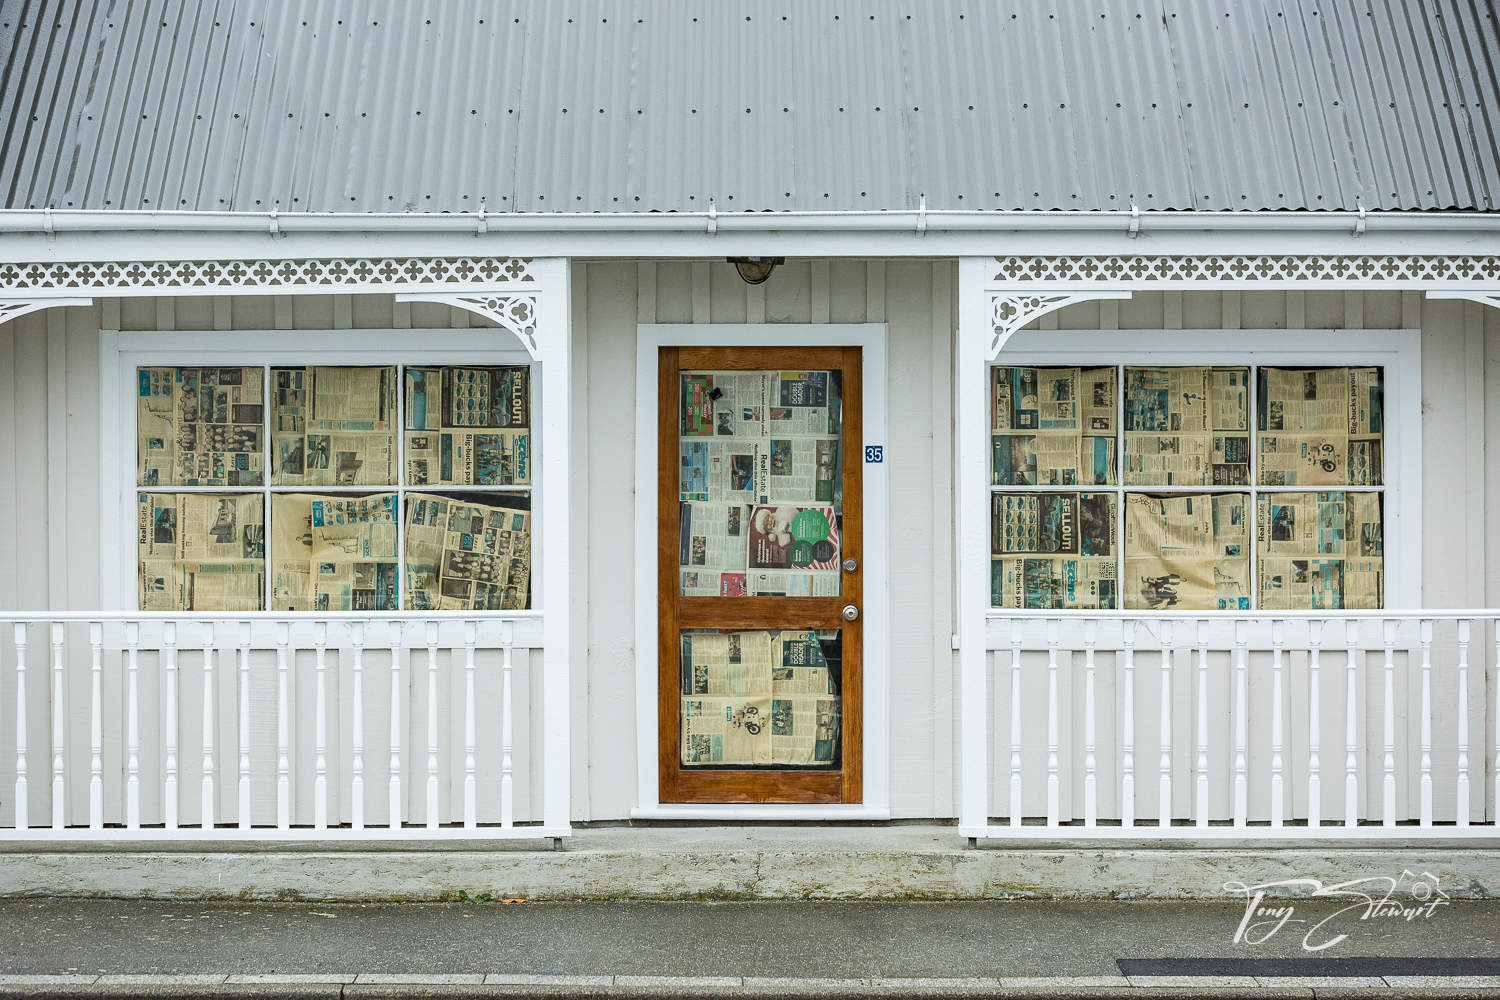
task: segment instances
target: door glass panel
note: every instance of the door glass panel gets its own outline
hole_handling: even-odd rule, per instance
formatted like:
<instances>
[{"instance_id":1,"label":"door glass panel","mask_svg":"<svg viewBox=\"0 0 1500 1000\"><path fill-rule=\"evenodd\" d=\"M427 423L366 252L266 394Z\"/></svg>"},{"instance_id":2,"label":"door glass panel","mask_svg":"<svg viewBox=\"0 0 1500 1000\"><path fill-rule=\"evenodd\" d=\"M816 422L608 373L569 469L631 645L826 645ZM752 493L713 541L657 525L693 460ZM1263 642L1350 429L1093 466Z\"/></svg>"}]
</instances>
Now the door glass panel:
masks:
<instances>
[{"instance_id":1,"label":"door glass panel","mask_svg":"<svg viewBox=\"0 0 1500 1000\"><path fill-rule=\"evenodd\" d=\"M680 374L679 471L680 528L679 591L683 596L837 596L841 595L842 463L842 372L834 370L764 370L756 371L687 371Z\"/></svg>"},{"instance_id":2,"label":"door glass panel","mask_svg":"<svg viewBox=\"0 0 1500 1000\"><path fill-rule=\"evenodd\" d=\"M681 762L684 767L733 768L796 768L838 770L841 766L841 733L842 630L769 629L739 630L688 629L680 632L681 697L680 702Z\"/></svg>"}]
</instances>

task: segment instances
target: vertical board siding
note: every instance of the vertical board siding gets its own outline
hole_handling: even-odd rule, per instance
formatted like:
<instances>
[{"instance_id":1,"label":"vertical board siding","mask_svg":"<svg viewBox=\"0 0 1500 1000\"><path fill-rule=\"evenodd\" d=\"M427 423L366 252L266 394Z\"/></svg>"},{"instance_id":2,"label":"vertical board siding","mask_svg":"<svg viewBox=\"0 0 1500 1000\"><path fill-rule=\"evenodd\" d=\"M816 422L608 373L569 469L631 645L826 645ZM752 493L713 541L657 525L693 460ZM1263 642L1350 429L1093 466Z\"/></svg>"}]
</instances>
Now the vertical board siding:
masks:
<instances>
[{"instance_id":1,"label":"vertical board siding","mask_svg":"<svg viewBox=\"0 0 1500 1000\"><path fill-rule=\"evenodd\" d=\"M608 820L628 817L634 789L633 600L628 581L633 557L634 382L631 377L637 322L782 322L886 322L890 324L892 620L892 806L897 817L952 817L958 765L952 625L951 374L957 271L952 261L790 260L753 293L724 261L602 261L575 270L579 368L574 391L588 412L575 445L588 460L569 486L587 539L580 590L574 818ZM99 605L99 329L426 328L446 328L455 320L449 307L376 295L101 300L94 308L35 313L0 326L0 469L0 576L0 608L87 610ZM1345 328L1352 316L1371 329L1421 327L1423 369L1423 603L1430 607L1500 604L1500 530L1486 524L1485 505L1500 492L1500 311L1403 292L1295 292L1143 293L1117 303L1083 303L1055 315L1058 328L1158 329L1177 326L1240 329ZM364 653L366 823L385 823L390 651L372 638ZM87 817L89 678L86 628L68 628L67 767L69 820ZM201 772L201 647L184 637L179 654L181 822L197 822ZM1497 683L1493 640L1476 635L1470 650L1471 805L1477 818L1493 785L1493 729L1482 726ZM252 804L257 821L275 820L275 653L253 656L252 752L259 775ZM232 821L237 803L237 676L232 644L222 635L217 668L215 763L219 820ZM1099 816L1117 815L1122 694L1115 653L1097 653ZM50 814L46 632L34 627L27 651L32 817ZM1321 674L1324 817L1342 815L1343 657L1325 649ZM1155 809L1159 656L1137 655L1135 729L1138 814ZM418 648L402 669L410 706L402 729L404 794L413 819L425 809L425 649ZM516 717L516 818L537 816L542 792L527 766L540 751L540 708L527 697L535 655L516 651ZM1174 813L1191 816L1196 655L1182 649L1174 666ZM1285 660L1288 811L1305 809L1308 658L1299 650ZM1081 816L1082 654L1061 663L1063 813ZM340 695L353 684L347 663L329 652L331 816L347 819L352 709ZM1407 649L1397 651L1400 808L1416 808L1417 658ZM293 780L295 817L311 819L312 653L297 656ZM462 686L443 653L439 688L445 805L462 801ZM1210 767L1219 776L1233 763L1228 650L1215 650L1210 658ZM1008 793L1009 653L999 652L991 686L993 803L1003 815ZM1359 691L1363 775L1380 775L1381 655L1374 650ZM123 662L106 653L103 679L105 768L123 775ZM1022 713L1026 807L1033 816L1045 810L1045 712ZM498 732L479 713L480 819L498 816ZM1436 816L1452 816L1455 733L1440 723L1433 730ZM161 730L143 730L143 822L160 817ZM1435 712L1455 705L1452 639L1440 637L1433 647ZM1269 727L1268 653L1251 661L1251 733ZM165 705L154 651L141 656L142 713L155 720ZM1027 652L1024 703L1045 706L1046 655ZM13 814L14 748L0 754L0 822ZM0 704L15 705L14 648L0 642ZM1264 809L1268 749L1251 756L1251 802ZM498 667L481 658L479 693L483 706L498 702ZM1228 782L1209 787L1213 816L1227 816L1232 804ZM1380 816L1380 783L1365 781L1360 809L1368 817ZM106 816L123 816L118 783L107 782ZM14 717L0 718L0 748L12 737Z\"/></svg>"}]
</instances>

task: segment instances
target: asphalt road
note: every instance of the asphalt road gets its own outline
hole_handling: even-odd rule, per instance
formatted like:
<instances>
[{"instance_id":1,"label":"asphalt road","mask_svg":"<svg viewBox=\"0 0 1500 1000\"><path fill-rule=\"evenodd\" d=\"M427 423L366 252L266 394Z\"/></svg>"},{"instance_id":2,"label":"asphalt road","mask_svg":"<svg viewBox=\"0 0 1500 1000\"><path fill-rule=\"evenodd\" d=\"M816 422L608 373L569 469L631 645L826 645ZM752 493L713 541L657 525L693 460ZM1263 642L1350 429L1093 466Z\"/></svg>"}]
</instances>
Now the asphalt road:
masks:
<instances>
[{"instance_id":1,"label":"asphalt road","mask_svg":"<svg viewBox=\"0 0 1500 1000\"><path fill-rule=\"evenodd\" d=\"M1246 907L1225 903L955 902L678 902L329 905L0 900L0 974L187 973L470 973L796 977L1051 976L1120 975L1118 960L1198 957L1347 959L1360 956L1500 957L1500 901L1454 901L1425 915L1362 918L1359 909L1334 916L1313 944L1346 933L1346 940L1317 952L1304 951L1303 937L1316 921L1334 914L1340 905L1296 902L1286 924L1259 944L1233 941Z\"/></svg>"}]
</instances>

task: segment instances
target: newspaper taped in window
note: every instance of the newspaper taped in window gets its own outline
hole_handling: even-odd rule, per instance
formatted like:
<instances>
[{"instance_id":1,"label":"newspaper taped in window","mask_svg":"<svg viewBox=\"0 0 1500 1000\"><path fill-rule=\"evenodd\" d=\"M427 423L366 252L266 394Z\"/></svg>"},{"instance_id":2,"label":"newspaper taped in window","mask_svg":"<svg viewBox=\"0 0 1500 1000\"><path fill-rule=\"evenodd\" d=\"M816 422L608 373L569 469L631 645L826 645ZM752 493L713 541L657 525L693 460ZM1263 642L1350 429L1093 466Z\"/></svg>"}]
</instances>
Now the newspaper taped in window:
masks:
<instances>
[{"instance_id":1,"label":"newspaper taped in window","mask_svg":"<svg viewBox=\"0 0 1500 1000\"><path fill-rule=\"evenodd\" d=\"M1124 413L1125 485L1248 485L1250 462L1249 415L1249 368L1179 367L1125 368Z\"/></svg>"},{"instance_id":2,"label":"newspaper taped in window","mask_svg":"<svg viewBox=\"0 0 1500 1000\"><path fill-rule=\"evenodd\" d=\"M320 486L396 485L395 394L395 367L310 366L272 368L272 485Z\"/></svg>"},{"instance_id":3,"label":"newspaper taped in window","mask_svg":"<svg viewBox=\"0 0 1500 1000\"><path fill-rule=\"evenodd\" d=\"M1116 391L1117 373L1114 367L1087 368L1021 367L996 366L992 370L992 485L1098 485L1114 483L1117 409Z\"/></svg>"},{"instance_id":4,"label":"newspaper taped in window","mask_svg":"<svg viewBox=\"0 0 1500 1000\"><path fill-rule=\"evenodd\" d=\"M1383 482L1383 370L1377 367L1331 368L1261 368L1259 373L1258 400L1259 454L1259 483L1270 486L1379 485Z\"/></svg>"},{"instance_id":5,"label":"newspaper taped in window","mask_svg":"<svg viewBox=\"0 0 1500 1000\"><path fill-rule=\"evenodd\" d=\"M1125 538L1126 609L1160 610L1249 610L1251 603L1249 564L1248 494L1212 494L1203 493L1177 496L1126 495Z\"/></svg>"},{"instance_id":6,"label":"newspaper taped in window","mask_svg":"<svg viewBox=\"0 0 1500 1000\"><path fill-rule=\"evenodd\" d=\"M798 767L829 767L837 765L840 740L839 635L836 631L770 630L734 631L691 630L681 633L681 760L684 765Z\"/></svg>"},{"instance_id":7,"label":"newspaper taped in window","mask_svg":"<svg viewBox=\"0 0 1500 1000\"><path fill-rule=\"evenodd\" d=\"M992 604L997 607L1051 609L1109 609L1117 606L1116 496L1112 493L1042 493L1000 493L992 496Z\"/></svg>"},{"instance_id":8,"label":"newspaper taped in window","mask_svg":"<svg viewBox=\"0 0 1500 1000\"><path fill-rule=\"evenodd\" d=\"M1383 537L1382 496L1373 492L1334 492L1265 493L1259 496L1257 570L1260 607L1273 610L1308 609L1378 609L1383 607Z\"/></svg>"},{"instance_id":9,"label":"newspaper taped in window","mask_svg":"<svg viewBox=\"0 0 1500 1000\"><path fill-rule=\"evenodd\" d=\"M446 366L442 367L407 367L404 374L405 458L408 485L466 485L507 486L531 483L530 372L525 366Z\"/></svg>"},{"instance_id":10,"label":"newspaper taped in window","mask_svg":"<svg viewBox=\"0 0 1500 1000\"><path fill-rule=\"evenodd\" d=\"M262 494L221 495L205 493L173 494L143 492L137 495L137 520L139 608L144 611L239 611L262 610L264 602L264 511Z\"/></svg>"},{"instance_id":11,"label":"newspaper taped in window","mask_svg":"<svg viewBox=\"0 0 1500 1000\"><path fill-rule=\"evenodd\" d=\"M264 480L264 370L259 367L142 367L137 369L137 393L138 485L146 487L183 486L261 486Z\"/></svg>"},{"instance_id":12,"label":"newspaper taped in window","mask_svg":"<svg viewBox=\"0 0 1500 1000\"><path fill-rule=\"evenodd\" d=\"M325 611L395 610L397 606L397 535L396 494L386 493L367 496L292 494L274 494L271 499L272 521L271 566L272 578L272 610Z\"/></svg>"},{"instance_id":13,"label":"newspaper taped in window","mask_svg":"<svg viewBox=\"0 0 1500 1000\"><path fill-rule=\"evenodd\" d=\"M528 497L493 494L481 499L413 493L406 496L405 556L408 603L413 610L520 610L530 607L531 543L531 514Z\"/></svg>"}]
</instances>

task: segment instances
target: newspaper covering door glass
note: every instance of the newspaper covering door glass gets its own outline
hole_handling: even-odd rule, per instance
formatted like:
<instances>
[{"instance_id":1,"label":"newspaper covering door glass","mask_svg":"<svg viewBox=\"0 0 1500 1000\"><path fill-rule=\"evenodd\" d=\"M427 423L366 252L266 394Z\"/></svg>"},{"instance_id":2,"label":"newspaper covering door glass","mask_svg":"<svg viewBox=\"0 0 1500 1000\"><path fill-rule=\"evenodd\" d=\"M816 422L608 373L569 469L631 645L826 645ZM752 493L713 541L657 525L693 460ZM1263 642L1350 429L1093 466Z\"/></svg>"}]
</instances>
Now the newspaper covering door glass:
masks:
<instances>
[{"instance_id":1,"label":"newspaper covering door glass","mask_svg":"<svg viewBox=\"0 0 1500 1000\"><path fill-rule=\"evenodd\" d=\"M661 761L662 801L860 801L859 733L861 617L859 350L855 348L665 348L661 357L660 455Z\"/></svg>"}]
</instances>

